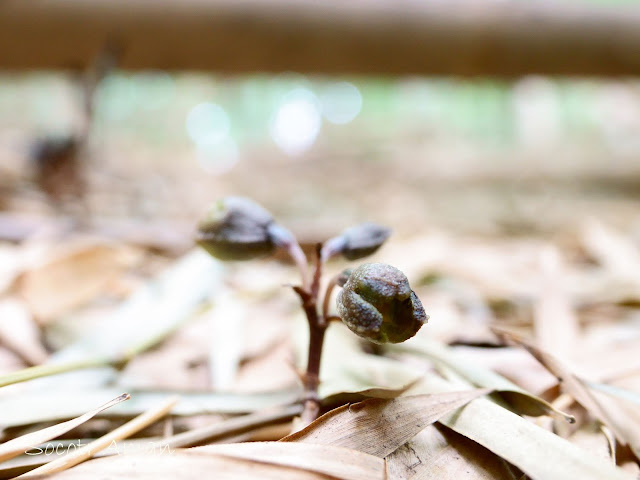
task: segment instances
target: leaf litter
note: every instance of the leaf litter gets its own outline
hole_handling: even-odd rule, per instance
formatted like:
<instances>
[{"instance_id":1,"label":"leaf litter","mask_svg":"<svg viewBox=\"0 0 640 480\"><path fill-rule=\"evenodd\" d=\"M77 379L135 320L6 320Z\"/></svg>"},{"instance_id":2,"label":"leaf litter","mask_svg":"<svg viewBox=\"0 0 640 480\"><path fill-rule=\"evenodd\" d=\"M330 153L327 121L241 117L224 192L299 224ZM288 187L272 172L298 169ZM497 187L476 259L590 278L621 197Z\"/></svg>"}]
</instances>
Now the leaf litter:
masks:
<instances>
[{"instance_id":1,"label":"leaf litter","mask_svg":"<svg viewBox=\"0 0 640 480\"><path fill-rule=\"evenodd\" d=\"M257 261L229 267L191 251L181 258L156 257L165 268L155 270L132 293L113 284L141 265L141 249L98 240L74 239L55 249L40 245L1 248L9 260L3 271L2 323L23 325L25 335L2 329L0 351L9 371L0 381L0 426L0 451L23 454L0 464L1 476L43 464L53 478L160 478L190 478L215 472L221 478L450 478L619 479L637 477L640 422L639 306L638 247L632 237L593 220L585 224L572 241L557 245L530 239L485 239L434 232L396 242L378 255L407 272L432 319L416 338L397 347L371 352L338 324L329 327L320 391L326 414L298 433L257 443L242 441L253 433L290 431L292 420L300 411L296 371L305 355L295 297L271 286L270 278L282 284L296 281L293 271L285 265ZM71 452L58 459L26 457L23 443L66 442L78 437L78 420L94 415L93 441L102 440L102 459ZM100 328L81 328L96 305L109 312ZM100 413L94 406L127 390L133 399ZM66 324L61 348L50 353L48 336L59 335L58 323ZM515 334L516 346L505 346L491 330ZM109 451L114 441L120 446L146 443L148 450ZM170 411L160 438L148 425ZM523 346L542 362L542 366L514 354ZM142 415L145 421L126 428L118 427L118 421ZM344 265L338 262L327 267L339 272ZM16 373L16 362L22 362L24 369Z\"/></svg>"}]
</instances>

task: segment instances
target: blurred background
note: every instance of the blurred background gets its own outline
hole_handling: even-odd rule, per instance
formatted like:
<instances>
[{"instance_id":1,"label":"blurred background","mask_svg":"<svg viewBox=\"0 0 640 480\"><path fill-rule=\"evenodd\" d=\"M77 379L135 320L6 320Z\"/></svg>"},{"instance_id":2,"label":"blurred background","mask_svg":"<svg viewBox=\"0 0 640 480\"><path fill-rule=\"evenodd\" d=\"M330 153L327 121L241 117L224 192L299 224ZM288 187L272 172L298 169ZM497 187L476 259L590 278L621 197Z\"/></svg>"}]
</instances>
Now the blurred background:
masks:
<instances>
[{"instance_id":1,"label":"blurred background","mask_svg":"<svg viewBox=\"0 0 640 480\"><path fill-rule=\"evenodd\" d=\"M400 234L410 234L435 227L486 234L554 235L572 229L587 217L597 215L639 237L640 127L640 49L639 8L632 2L575 2L555 3L458 1L454 3L362 1L348 7L337 2L195 2L148 4L144 2L58 2L2 2L0 71L0 202L3 238L18 240L33 233L47 219L74 218L74 225L176 251L188 249L193 225L214 199L230 193L254 197L308 242L319 241L364 218L390 225Z\"/></svg>"},{"instance_id":2,"label":"blurred background","mask_svg":"<svg viewBox=\"0 0 640 480\"><path fill-rule=\"evenodd\" d=\"M296 401L300 393L296 366L304 362L305 328L297 297L285 287L300 282L292 265L269 261L225 262L210 259L192 243L196 225L214 201L227 195L250 196L295 233L307 250L352 225L370 220L393 228L394 236L370 260L392 264L405 273L432 319L414 340L450 344L459 364L485 368L556 404L580 403L584 389L562 396L557 380L522 349L508 346L490 330L496 327L518 332L603 387L616 386L625 397L640 392L640 8L638 1L382 0L155 0L0 0L0 442L42 421L50 422L79 415L126 390L132 393L128 416L144 412L169 391L182 392L174 432L189 431L210 420ZM381 369L353 340L345 350L338 325L330 327L321 379L322 397L372 388L407 389L409 369L420 379L429 367L408 357L392 369ZM620 406L597 408L593 417L615 416L613 434L636 450L615 458L638 474L640 421L636 398L632 415ZM598 456L609 456L611 441L576 407L576 431L598 438ZM72 372L22 383L24 367L59 363ZM100 420L71 438L91 438L114 427ZM337 259L327 265L325 279L355 264ZM548 425L571 441L575 430ZM260 439L279 439L291 430L283 428ZM165 435L170 428L159 427L145 436Z\"/></svg>"}]
</instances>

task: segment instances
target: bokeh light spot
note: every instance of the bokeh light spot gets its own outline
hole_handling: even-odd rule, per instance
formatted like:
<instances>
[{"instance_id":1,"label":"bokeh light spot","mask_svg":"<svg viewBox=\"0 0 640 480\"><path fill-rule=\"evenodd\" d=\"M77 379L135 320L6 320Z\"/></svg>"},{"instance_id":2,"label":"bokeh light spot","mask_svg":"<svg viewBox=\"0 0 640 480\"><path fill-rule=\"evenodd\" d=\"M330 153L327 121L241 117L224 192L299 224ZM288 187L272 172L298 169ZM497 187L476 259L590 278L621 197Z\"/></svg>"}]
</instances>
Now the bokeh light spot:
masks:
<instances>
[{"instance_id":1,"label":"bokeh light spot","mask_svg":"<svg viewBox=\"0 0 640 480\"><path fill-rule=\"evenodd\" d=\"M286 94L272 119L270 129L272 138L279 148L289 155L298 155L309 149L315 142L320 131L322 122L320 105L317 98L309 89L297 88Z\"/></svg>"},{"instance_id":2,"label":"bokeh light spot","mask_svg":"<svg viewBox=\"0 0 640 480\"><path fill-rule=\"evenodd\" d=\"M222 142L229 136L230 126L230 121L228 116L224 109L215 103L205 102L197 105L191 109L187 116L186 123L186 129L189 136L198 146L206 145L211 146Z\"/></svg>"},{"instance_id":3,"label":"bokeh light spot","mask_svg":"<svg viewBox=\"0 0 640 480\"><path fill-rule=\"evenodd\" d=\"M362 106L362 96L358 88L354 85L348 82L337 82L327 86L320 96L320 100L322 107L322 113L326 120L332 123L340 125L350 123L360 113Z\"/></svg>"}]
</instances>

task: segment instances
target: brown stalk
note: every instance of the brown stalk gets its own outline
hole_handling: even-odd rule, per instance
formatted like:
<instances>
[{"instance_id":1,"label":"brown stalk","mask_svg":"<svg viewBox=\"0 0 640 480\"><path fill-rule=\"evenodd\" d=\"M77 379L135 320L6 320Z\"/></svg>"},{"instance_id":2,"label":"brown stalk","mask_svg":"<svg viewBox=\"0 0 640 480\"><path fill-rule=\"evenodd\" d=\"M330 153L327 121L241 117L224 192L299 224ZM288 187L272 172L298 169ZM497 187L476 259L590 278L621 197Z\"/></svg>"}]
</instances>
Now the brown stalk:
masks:
<instances>
[{"instance_id":1,"label":"brown stalk","mask_svg":"<svg viewBox=\"0 0 640 480\"><path fill-rule=\"evenodd\" d=\"M299 287L294 287L294 291L300 296L309 327L309 343L307 368L303 378L304 388L304 407L301 417L301 428L312 422L318 417L320 409L320 399L318 395L319 377L322 351L327 324L323 314L318 313L318 295L322 271L321 244L316 247L316 260L312 283L309 291Z\"/></svg>"}]
</instances>

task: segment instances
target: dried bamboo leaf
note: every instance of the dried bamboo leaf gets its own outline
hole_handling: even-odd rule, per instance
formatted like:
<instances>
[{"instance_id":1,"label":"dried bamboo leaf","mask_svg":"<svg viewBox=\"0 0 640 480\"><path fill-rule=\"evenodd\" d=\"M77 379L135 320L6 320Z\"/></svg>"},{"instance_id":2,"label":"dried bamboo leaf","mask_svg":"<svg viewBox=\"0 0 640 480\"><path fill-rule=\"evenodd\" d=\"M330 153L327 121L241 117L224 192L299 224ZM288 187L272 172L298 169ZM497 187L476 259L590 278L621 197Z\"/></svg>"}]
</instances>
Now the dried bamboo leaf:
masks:
<instances>
[{"instance_id":1,"label":"dried bamboo leaf","mask_svg":"<svg viewBox=\"0 0 640 480\"><path fill-rule=\"evenodd\" d=\"M552 355L521 337L511 333L501 332L505 336L522 346L553 374L559 379L564 390L571 395L598 420L611 429L617 439L630 445L636 454L640 453L640 416L620 415L620 410L624 407L620 404L613 403L605 398L596 397L594 393L582 379L577 376L565 365ZM604 407L603 402L605 402L609 408Z\"/></svg>"},{"instance_id":2,"label":"dried bamboo leaf","mask_svg":"<svg viewBox=\"0 0 640 480\"><path fill-rule=\"evenodd\" d=\"M509 466L502 459L478 444L457 433L450 430L445 427L435 424L427 427L408 442L386 457L388 471L390 478L401 480L435 479L442 480L457 480L463 478L467 480L510 480L514 478Z\"/></svg>"},{"instance_id":3,"label":"dried bamboo leaf","mask_svg":"<svg viewBox=\"0 0 640 480\"><path fill-rule=\"evenodd\" d=\"M594 398L602 407L605 412L607 412L608 418L619 430L619 435L614 433L617 438L628 445L638 460L640 457L640 409L637 402L629 401L629 396L622 397L618 395L612 395L607 391L589 389ZM584 381L580 379L583 384L587 385Z\"/></svg>"},{"instance_id":4,"label":"dried bamboo leaf","mask_svg":"<svg viewBox=\"0 0 640 480\"><path fill-rule=\"evenodd\" d=\"M452 350L444 345L421 336L419 336L404 344L400 344L392 347L397 350L424 355L433 361L449 368L477 387L488 388L495 390L514 408L520 413L532 416L549 415L559 416L572 424L576 420L570 415L557 409L544 400L526 391L495 372L466 362L460 361Z\"/></svg>"},{"instance_id":5,"label":"dried bamboo leaf","mask_svg":"<svg viewBox=\"0 0 640 480\"><path fill-rule=\"evenodd\" d=\"M0 301L0 343L9 347L12 351L16 353L30 365L36 365L45 362L48 356L48 353L43 344L41 337L41 333L32 315L24 302L13 299L4 299Z\"/></svg>"},{"instance_id":6,"label":"dried bamboo leaf","mask_svg":"<svg viewBox=\"0 0 640 480\"><path fill-rule=\"evenodd\" d=\"M465 407L443 417L438 421L442 424L478 443L517 467L531 478L538 480L564 480L568 479L593 480L629 480L633 478L611 464L588 453L564 439L532 423L487 399L479 398L468 403ZM419 388L413 389L427 393L447 392L460 387L440 378L432 376L425 378Z\"/></svg>"},{"instance_id":7,"label":"dried bamboo leaf","mask_svg":"<svg viewBox=\"0 0 640 480\"><path fill-rule=\"evenodd\" d=\"M213 474L217 480L258 479L273 480L329 480L336 478L319 473L283 466L230 458L189 450L178 449L170 453L158 453L121 455L97 459L84 463L66 471L47 477L56 480L84 480L90 478L98 478L102 480L119 480L123 478L130 478L138 480L153 480L170 477L174 480L191 480L195 478L212 478Z\"/></svg>"},{"instance_id":8,"label":"dried bamboo leaf","mask_svg":"<svg viewBox=\"0 0 640 480\"><path fill-rule=\"evenodd\" d=\"M548 351L552 351L562 358L571 358L575 352L576 341L579 337L579 329L578 320L568 296L565 282L567 277L565 268L558 249L552 246L546 246L540 254L539 262L541 267L540 284L537 298L534 305L534 320L535 334L539 344Z\"/></svg>"},{"instance_id":9,"label":"dried bamboo leaf","mask_svg":"<svg viewBox=\"0 0 640 480\"><path fill-rule=\"evenodd\" d=\"M532 478L548 480L574 478L600 480L628 479L629 477L612 465L594 457L563 439L531 423L501 407L483 399L479 399L478 403L470 404L457 415L450 415L442 419L442 423L491 450L519 468Z\"/></svg>"},{"instance_id":10,"label":"dried bamboo leaf","mask_svg":"<svg viewBox=\"0 0 640 480\"><path fill-rule=\"evenodd\" d=\"M126 438L132 435L153 423L171 411L171 409L178 401L178 397L172 397L156 408L148 411L96 440L66 455L22 475L20 477L31 477L49 474L64 471L90 458L99 452L107 448L115 442Z\"/></svg>"},{"instance_id":11,"label":"dried bamboo leaf","mask_svg":"<svg viewBox=\"0 0 640 480\"><path fill-rule=\"evenodd\" d=\"M337 323L327 330L325 341L325 349L320 375L322 381L319 388L319 394L329 405L344 399L360 399L364 397L387 398L394 398L403 392L424 375L421 370L385 357L374 356L363 353L357 336L353 335L344 324ZM305 354L298 357L305 358Z\"/></svg>"},{"instance_id":12,"label":"dried bamboo leaf","mask_svg":"<svg viewBox=\"0 0 640 480\"><path fill-rule=\"evenodd\" d=\"M40 391L22 392L18 395L0 396L0 427L10 427L45 421L55 421L75 417L80 415L105 398L115 397L120 391L110 388L79 389L52 390L44 397ZM175 415L192 415L208 413L244 413L289 404L299 399L300 389L255 394L198 393L188 392L180 393L180 401L171 412ZM132 400L101 414L101 416L135 416L155 407L171 393L164 391L131 391Z\"/></svg>"},{"instance_id":13,"label":"dried bamboo leaf","mask_svg":"<svg viewBox=\"0 0 640 480\"><path fill-rule=\"evenodd\" d=\"M115 311L112 317L100 327L93 330L70 345L52 355L47 365L80 361L90 358L102 357L116 362L126 360L155 345L164 339L176 329L198 309L220 280L221 266L203 252L193 251L183 257L168 269L138 290ZM81 382L85 385L98 385L106 383L113 375L113 369L104 369L81 372L75 372L33 382L28 387L36 389L50 389L53 381L58 389L62 383L73 385Z\"/></svg>"},{"instance_id":14,"label":"dried bamboo leaf","mask_svg":"<svg viewBox=\"0 0 640 480\"><path fill-rule=\"evenodd\" d=\"M0 466L0 479L12 478L27 472L45 464L53 458L62 458L63 456L73 452L78 448L91 442L94 439L80 438L79 439L69 440L60 439L51 441L34 446L29 452L1 463ZM115 442L107 448L96 454L95 458L115 455L120 454L148 453L154 450L160 451L160 443L162 439L157 437L146 438L126 439Z\"/></svg>"},{"instance_id":15,"label":"dried bamboo leaf","mask_svg":"<svg viewBox=\"0 0 640 480\"><path fill-rule=\"evenodd\" d=\"M282 442L255 442L249 443L214 445L195 448L194 451L210 453L227 457L302 469L348 480L369 480L386 478L384 459L355 450L327 445L304 443Z\"/></svg>"},{"instance_id":16,"label":"dried bamboo leaf","mask_svg":"<svg viewBox=\"0 0 640 480\"><path fill-rule=\"evenodd\" d=\"M582 227L582 241L588 252L605 268L613 272L622 277L633 278L637 278L637 269L640 265L640 253L630 238L625 236L595 219L591 219Z\"/></svg>"},{"instance_id":17,"label":"dried bamboo leaf","mask_svg":"<svg viewBox=\"0 0 640 480\"><path fill-rule=\"evenodd\" d=\"M304 429L280 440L286 442L300 442L338 446L357 450L384 458L412 438L420 431L443 415L464 405L473 399L489 393L488 388L458 392L452 392L440 395L426 395L408 396L390 400L372 399L355 404L342 406L325 414Z\"/></svg>"},{"instance_id":18,"label":"dried bamboo leaf","mask_svg":"<svg viewBox=\"0 0 640 480\"><path fill-rule=\"evenodd\" d=\"M24 453L34 447L47 441L60 436L65 433L87 421L102 411L130 398L130 394L126 393L119 396L99 407L69 421L49 427L15 438L0 445L0 462L4 461Z\"/></svg>"},{"instance_id":19,"label":"dried bamboo leaf","mask_svg":"<svg viewBox=\"0 0 640 480\"><path fill-rule=\"evenodd\" d=\"M302 412L302 405L297 404L269 410L257 412L226 420L177 434L171 437L163 439L161 444L174 448L191 446L218 439L240 434L262 427L290 420Z\"/></svg>"},{"instance_id":20,"label":"dried bamboo leaf","mask_svg":"<svg viewBox=\"0 0 640 480\"><path fill-rule=\"evenodd\" d=\"M81 243L47 252L47 256L22 274L18 280L18 288L21 295L31 306L35 314L43 321L48 321L89 300L97 294L125 268L137 262L140 257L134 250L94 241L85 241Z\"/></svg>"}]
</instances>

